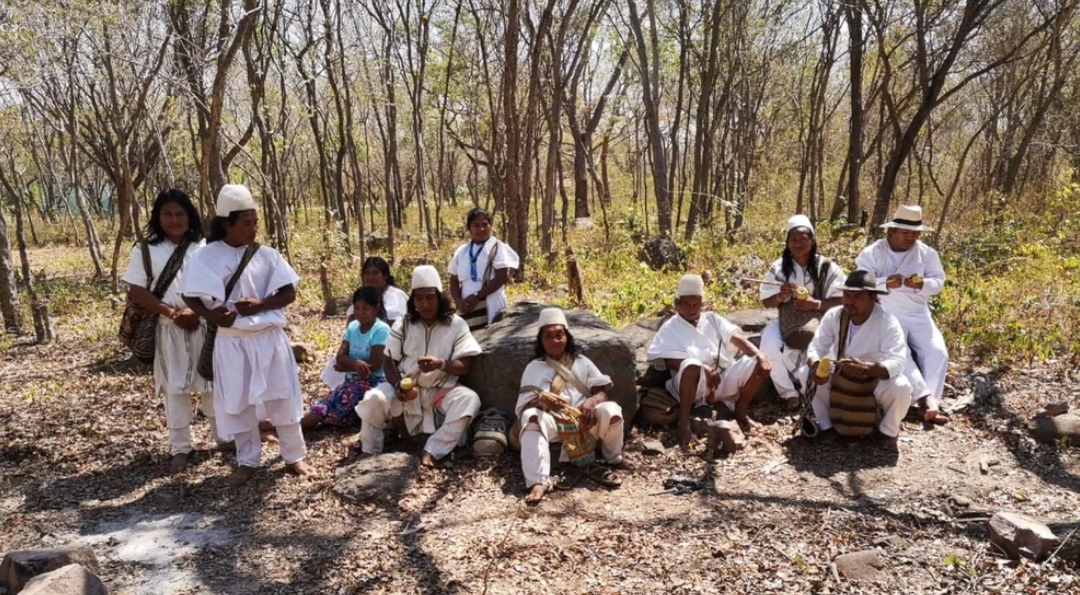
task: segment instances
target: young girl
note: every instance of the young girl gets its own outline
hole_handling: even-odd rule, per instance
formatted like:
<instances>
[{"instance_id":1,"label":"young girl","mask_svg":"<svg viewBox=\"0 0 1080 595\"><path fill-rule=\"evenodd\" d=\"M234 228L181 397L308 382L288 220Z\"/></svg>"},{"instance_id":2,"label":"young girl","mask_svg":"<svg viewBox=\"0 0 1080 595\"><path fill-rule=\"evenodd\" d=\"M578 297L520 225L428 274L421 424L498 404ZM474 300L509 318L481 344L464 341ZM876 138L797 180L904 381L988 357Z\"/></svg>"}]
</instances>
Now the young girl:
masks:
<instances>
[{"instance_id":1,"label":"young girl","mask_svg":"<svg viewBox=\"0 0 1080 595\"><path fill-rule=\"evenodd\" d=\"M451 296L456 305L458 315L465 319L471 331L482 328L493 322L498 313L506 308L507 302L505 287L510 269L517 269L520 265L520 256L506 244L492 237L491 215L482 208L474 208L467 214L467 227L471 241L457 248L449 264Z\"/></svg>"},{"instance_id":2,"label":"young girl","mask_svg":"<svg viewBox=\"0 0 1080 595\"><path fill-rule=\"evenodd\" d=\"M163 396L171 455L171 471L176 474L185 470L192 447L190 427L193 419L191 394L199 394L200 408L209 421L212 434L216 437L215 411L208 383L198 374L195 364L201 349L206 329L195 312L186 306L180 294L181 283L194 254L204 243L201 220L190 198L180 190L171 189L160 192L153 205L145 240L149 253L150 271L145 270L142 243L135 245L123 280L129 284L129 294L134 301L150 312L158 314L158 324L155 336L154 378L155 396Z\"/></svg>"},{"instance_id":3,"label":"young girl","mask_svg":"<svg viewBox=\"0 0 1080 595\"><path fill-rule=\"evenodd\" d=\"M218 327L213 354L214 400L220 438L236 440L238 466L229 481L236 486L248 480L260 464L262 450L258 425L260 415L264 414L277 429L281 453L288 472L305 476L311 470L303 461L307 451L300 427L303 405L296 364L284 329L288 322L283 309L295 300L298 275L277 250L264 246L254 246L258 229L256 204L249 190L241 185L225 185L219 193L209 243L196 254L182 285L184 300L194 311ZM233 291L226 293L227 285L242 266Z\"/></svg>"},{"instance_id":4,"label":"young girl","mask_svg":"<svg viewBox=\"0 0 1080 595\"><path fill-rule=\"evenodd\" d=\"M354 408L367 391L385 381L382 368L385 347L390 331L389 325L377 317L383 301L377 288L363 285L353 294L353 308L356 319L349 323L336 357L335 370L346 373L345 380L326 397L315 402L301 421L302 429L312 429L321 424L337 426L350 426L359 421Z\"/></svg>"}]
</instances>

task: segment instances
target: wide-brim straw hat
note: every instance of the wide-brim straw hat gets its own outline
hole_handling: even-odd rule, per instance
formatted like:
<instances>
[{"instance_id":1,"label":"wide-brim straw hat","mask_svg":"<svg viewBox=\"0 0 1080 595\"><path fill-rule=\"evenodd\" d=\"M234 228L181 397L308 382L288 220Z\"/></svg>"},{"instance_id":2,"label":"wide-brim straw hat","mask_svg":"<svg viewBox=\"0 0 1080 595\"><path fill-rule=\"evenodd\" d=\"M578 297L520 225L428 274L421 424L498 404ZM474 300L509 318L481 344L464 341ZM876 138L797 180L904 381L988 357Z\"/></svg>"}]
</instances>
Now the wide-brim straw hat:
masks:
<instances>
[{"instance_id":1,"label":"wide-brim straw hat","mask_svg":"<svg viewBox=\"0 0 1080 595\"><path fill-rule=\"evenodd\" d=\"M903 229L915 231L933 231L933 228L923 224L923 218L922 207L915 205L905 205L898 208L892 220L881 225L881 228L890 228Z\"/></svg>"}]
</instances>

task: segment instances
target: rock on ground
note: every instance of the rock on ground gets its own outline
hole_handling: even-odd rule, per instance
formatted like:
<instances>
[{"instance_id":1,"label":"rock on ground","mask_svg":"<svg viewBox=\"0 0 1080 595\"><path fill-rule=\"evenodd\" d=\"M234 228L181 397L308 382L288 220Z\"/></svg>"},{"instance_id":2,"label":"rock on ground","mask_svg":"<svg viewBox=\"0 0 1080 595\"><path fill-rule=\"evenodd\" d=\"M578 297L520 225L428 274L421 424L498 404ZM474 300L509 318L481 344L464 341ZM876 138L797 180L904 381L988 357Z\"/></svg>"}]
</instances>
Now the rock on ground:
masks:
<instances>
[{"instance_id":1,"label":"rock on ground","mask_svg":"<svg viewBox=\"0 0 1080 595\"><path fill-rule=\"evenodd\" d=\"M872 549L841 555L834 560L838 571L842 576L854 580L875 580L880 577L886 564L884 555L880 549Z\"/></svg>"},{"instance_id":2,"label":"rock on ground","mask_svg":"<svg viewBox=\"0 0 1080 595\"><path fill-rule=\"evenodd\" d=\"M991 535L990 540L1013 558L1017 558L1021 556L1041 560L1055 551L1060 544L1060 540L1047 525L1033 518L1021 514L1008 512L1000 512L993 515L989 523L989 527Z\"/></svg>"},{"instance_id":3,"label":"rock on ground","mask_svg":"<svg viewBox=\"0 0 1080 595\"><path fill-rule=\"evenodd\" d=\"M483 349L483 353L473 358L470 371L463 379L463 383L479 394L483 408L494 407L513 413L517 399L522 373L529 362L534 359L534 348L538 330L536 324L540 311L547 305L525 302L521 302L504 311L500 320L487 328L473 332ZM638 400L635 384L634 357L630 344L612 327L592 313L581 310L564 310L571 332L580 353L591 359L601 371L612 378L613 386L608 392L608 397L621 406L625 419L632 419L637 410Z\"/></svg>"},{"instance_id":4,"label":"rock on ground","mask_svg":"<svg viewBox=\"0 0 1080 595\"><path fill-rule=\"evenodd\" d=\"M0 563L0 587L7 589L7 593L18 593L32 578L72 564L79 564L95 572L99 571L98 561L93 551L87 546L76 545L60 548L10 551Z\"/></svg>"},{"instance_id":5,"label":"rock on ground","mask_svg":"<svg viewBox=\"0 0 1080 595\"><path fill-rule=\"evenodd\" d=\"M373 501L397 501L413 483L418 466L418 458L406 453L384 453L336 470L334 484L332 489L335 495L351 503L358 504Z\"/></svg>"},{"instance_id":6,"label":"rock on ground","mask_svg":"<svg viewBox=\"0 0 1080 595\"><path fill-rule=\"evenodd\" d=\"M1036 417L1029 423L1029 431L1037 441L1049 444L1056 444L1063 439L1067 440L1069 446L1080 446L1080 416L1069 414L1064 414L1053 417L1041 416Z\"/></svg>"},{"instance_id":7,"label":"rock on ground","mask_svg":"<svg viewBox=\"0 0 1080 595\"><path fill-rule=\"evenodd\" d=\"M102 581L95 575L79 564L70 564L38 576L29 581L21 592L22 595L107 595L108 591Z\"/></svg>"},{"instance_id":8,"label":"rock on ground","mask_svg":"<svg viewBox=\"0 0 1080 595\"><path fill-rule=\"evenodd\" d=\"M645 241L639 251L638 259L647 264L653 269L658 270L666 268L674 270L682 267L683 254L674 241L669 236L651 238Z\"/></svg>"}]
</instances>

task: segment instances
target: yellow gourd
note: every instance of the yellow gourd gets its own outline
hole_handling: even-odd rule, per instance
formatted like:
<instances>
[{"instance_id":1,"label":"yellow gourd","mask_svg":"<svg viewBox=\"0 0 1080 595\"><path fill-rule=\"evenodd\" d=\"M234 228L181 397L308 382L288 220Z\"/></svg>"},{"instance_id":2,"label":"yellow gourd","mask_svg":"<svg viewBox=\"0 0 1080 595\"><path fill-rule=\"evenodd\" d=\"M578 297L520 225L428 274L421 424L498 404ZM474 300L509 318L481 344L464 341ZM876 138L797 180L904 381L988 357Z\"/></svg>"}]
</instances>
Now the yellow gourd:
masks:
<instances>
[{"instance_id":1,"label":"yellow gourd","mask_svg":"<svg viewBox=\"0 0 1080 595\"><path fill-rule=\"evenodd\" d=\"M402 400L406 401L410 401L418 397L418 393L415 387L415 383L414 379L410 377L402 378L399 385L399 392Z\"/></svg>"},{"instance_id":2,"label":"yellow gourd","mask_svg":"<svg viewBox=\"0 0 1080 595\"><path fill-rule=\"evenodd\" d=\"M831 363L829 358L825 357L820 360L817 364L815 372L816 376L820 378L825 378L829 375L831 368Z\"/></svg>"},{"instance_id":3,"label":"yellow gourd","mask_svg":"<svg viewBox=\"0 0 1080 595\"><path fill-rule=\"evenodd\" d=\"M809 290L805 287L797 287L794 293L797 300L801 301L805 300L809 298L810 294Z\"/></svg>"}]
</instances>

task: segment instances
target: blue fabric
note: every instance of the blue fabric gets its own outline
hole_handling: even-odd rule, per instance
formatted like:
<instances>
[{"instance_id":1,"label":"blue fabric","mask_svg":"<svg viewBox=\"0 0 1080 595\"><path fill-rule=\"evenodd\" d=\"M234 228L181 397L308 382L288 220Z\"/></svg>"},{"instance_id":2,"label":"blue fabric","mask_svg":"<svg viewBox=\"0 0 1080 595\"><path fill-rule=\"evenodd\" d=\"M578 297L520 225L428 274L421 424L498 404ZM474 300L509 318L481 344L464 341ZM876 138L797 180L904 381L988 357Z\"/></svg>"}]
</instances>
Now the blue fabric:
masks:
<instances>
[{"instance_id":1,"label":"blue fabric","mask_svg":"<svg viewBox=\"0 0 1080 595\"><path fill-rule=\"evenodd\" d=\"M365 333L361 332L361 325L359 321L355 320L349 323L343 338L349 345L349 356L354 359L370 362L372 348L378 346L385 346L390 335L390 327L386 322L376 319L371 329ZM382 369L372 371L372 375L382 375Z\"/></svg>"}]
</instances>

